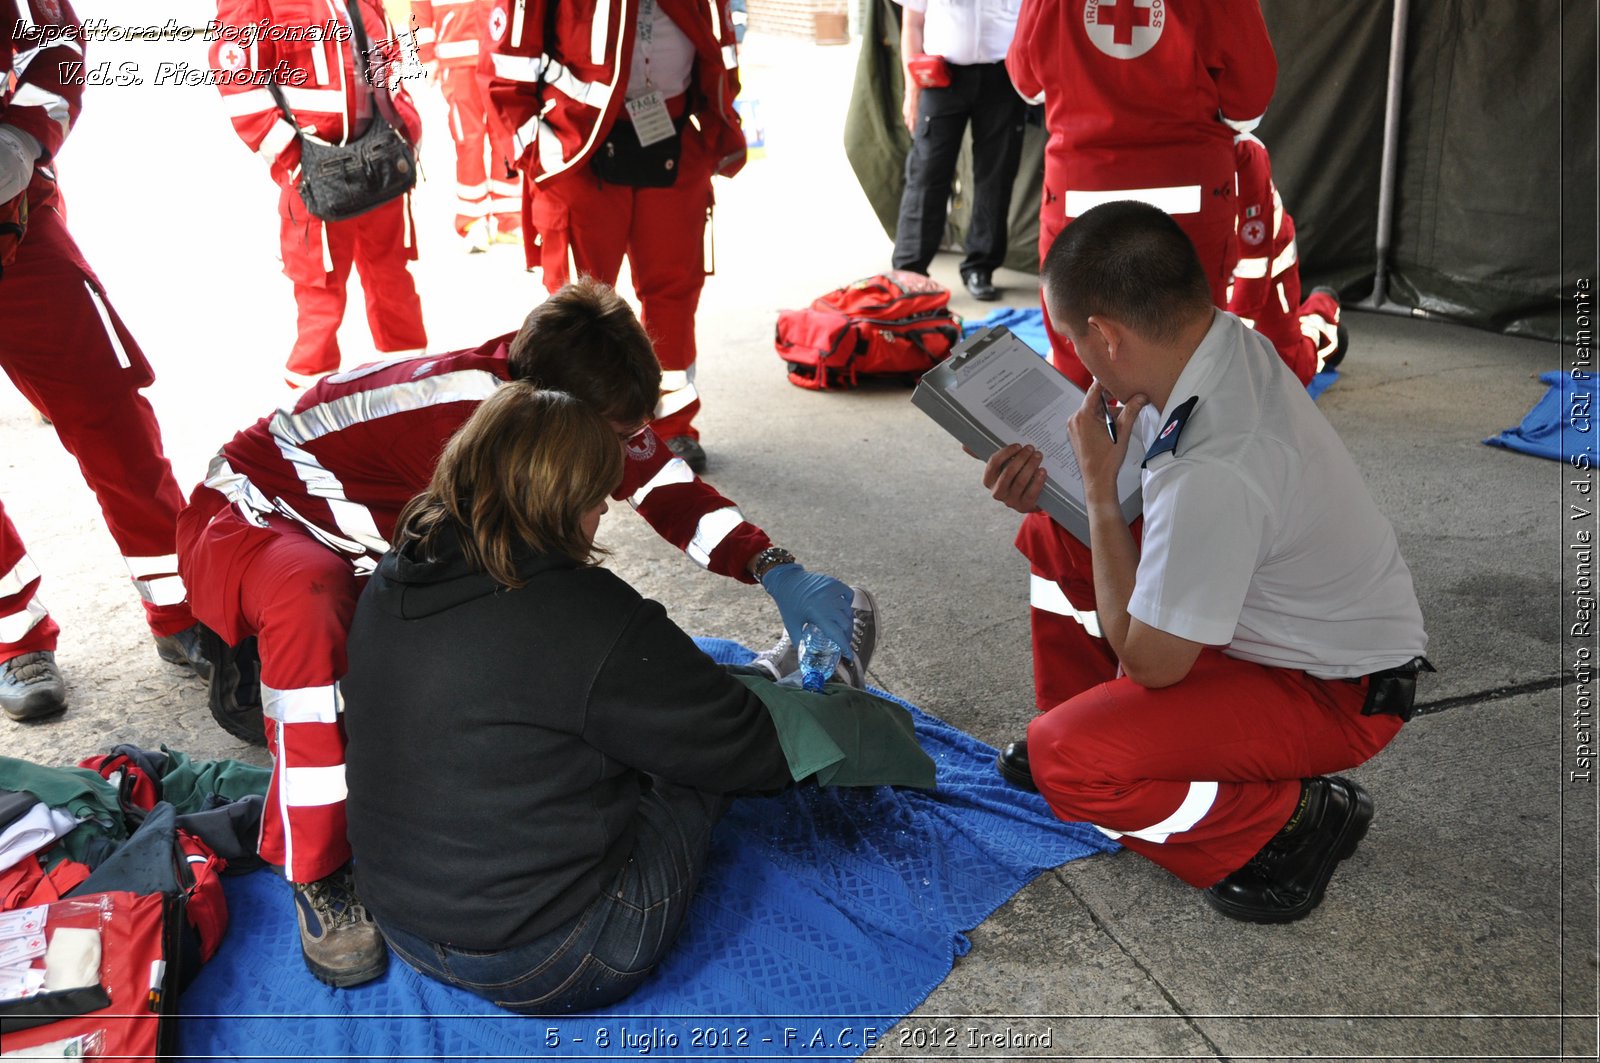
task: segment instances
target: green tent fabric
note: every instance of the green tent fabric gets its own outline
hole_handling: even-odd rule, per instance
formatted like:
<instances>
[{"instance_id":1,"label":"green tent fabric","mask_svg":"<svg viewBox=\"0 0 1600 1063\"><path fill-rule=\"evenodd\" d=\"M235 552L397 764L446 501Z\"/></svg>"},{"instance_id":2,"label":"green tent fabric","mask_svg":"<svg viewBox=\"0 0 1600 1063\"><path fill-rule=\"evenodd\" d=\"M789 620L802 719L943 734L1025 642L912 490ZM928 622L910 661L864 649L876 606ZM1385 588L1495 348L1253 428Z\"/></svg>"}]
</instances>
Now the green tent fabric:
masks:
<instances>
[{"instance_id":1,"label":"green tent fabric","mask_svg":"<svg viewBox=\"0 0 1600 1063\"><path fill-rule=\"evenodd\" d=\"M852 96L846 115L844 138L847 157L885 232L893 238L903 186L905 159L912 141L902 119L902 82L899 41L899 6L891 0L873 0L864 7L861 30L861 44ZM1042 195L1044 134L1040 108L1031 108L1010 208L1007 267L1033 273L1038 272L1038 212ZM970 214L971 162L970 134L965 140L958 163L943 248L961 249Z\"/></svg>"},{"instance_id":2,"label":"green tent fabric","mask_svg":"<svg viewBox=\"0 0 1600 1063\"><path fill-rule=\"evenodd\" d=\"M838 683L830 683L821 694L777 684L769 678L729 669L763 701L774 723L793 778L798 782L814 777L819 786L897 785L934 790L936 767L917 742L910 712L887 699Z\"/></svg>"},{"instance_id":3,"label":"green tent fabric","mask_svg":"<svg viewBox=\"0 0 1600 1063\"><path fill-rule=\"evenodd\" d=\"M1599 256L1593 177L1597 166L1595 73L1597 37L1593 0L1438 0L1408 6L1391 245L1388 255L1390 301L1495 331L1552 339L1560 337L1564 307L1577 277L1594 277ZM1278 87L1258 134L1272 154L1276 181L1297 228L1303 288L1331 284L1350 305L1373 292L1393 0L1369 4L1260 0L1279 63ZM886 231L894 228L909 138L900 121L899 8L890 0L871 0L864 11L862 48L845 130L847 156ZM1042 177L1043 130L1030 127L1012 207L1010 267L1036 271L1037 215ZM945 246L959 248L967 211L957 189Z\"/></svg>"}]
</instances>

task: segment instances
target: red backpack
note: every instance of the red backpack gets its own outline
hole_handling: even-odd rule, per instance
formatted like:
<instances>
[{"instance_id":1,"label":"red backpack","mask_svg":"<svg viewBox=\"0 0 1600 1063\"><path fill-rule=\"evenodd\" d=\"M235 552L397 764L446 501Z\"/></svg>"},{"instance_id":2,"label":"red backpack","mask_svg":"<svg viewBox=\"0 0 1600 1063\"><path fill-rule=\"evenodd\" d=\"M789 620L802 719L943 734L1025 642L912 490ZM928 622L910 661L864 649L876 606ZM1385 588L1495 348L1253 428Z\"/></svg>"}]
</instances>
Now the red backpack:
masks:
<instances>
[{"instance_id":1,"label":"red backpack","mask_svg":"<svg viewBox=\"0 0 1600 1063\"><path fill-rule=\"evenodd\" d=\"M911 382L944 359L961 338L960 320L948 310L950 294L942 285L920 274L896 270L860 280L815 299L809 309L780 311L776 329L775 350L787 364L789 382L801 387L819 390L855 387L862 376L897 376Z\"/></svg>"}]
</instances>

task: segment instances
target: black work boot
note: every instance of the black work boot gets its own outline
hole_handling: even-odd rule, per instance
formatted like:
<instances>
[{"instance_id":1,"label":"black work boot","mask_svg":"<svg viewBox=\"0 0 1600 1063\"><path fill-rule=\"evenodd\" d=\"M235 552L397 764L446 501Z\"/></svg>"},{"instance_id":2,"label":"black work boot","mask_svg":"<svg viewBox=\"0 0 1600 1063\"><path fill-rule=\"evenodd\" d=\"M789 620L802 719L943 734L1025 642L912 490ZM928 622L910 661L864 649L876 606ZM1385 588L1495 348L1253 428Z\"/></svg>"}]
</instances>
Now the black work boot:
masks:
<instances>
[{"instance_id":1,"label":"black work boot","mask_svg":"<svg viewBox=\"0 0 1600 1063\"><path fill-rule=\"evenodd\" d=\"M1371 797L1355 783L1341 777L1319 777L1303 781L1301 802L1287 825L1244 866L1205 891L1205 899L1212 907L1231 918L1260 923L1285 923L1305 917L1321 902L1326 887L1338 863L1353 854L1368 828L1374 812Z\"/></svg>"}]
</instances>

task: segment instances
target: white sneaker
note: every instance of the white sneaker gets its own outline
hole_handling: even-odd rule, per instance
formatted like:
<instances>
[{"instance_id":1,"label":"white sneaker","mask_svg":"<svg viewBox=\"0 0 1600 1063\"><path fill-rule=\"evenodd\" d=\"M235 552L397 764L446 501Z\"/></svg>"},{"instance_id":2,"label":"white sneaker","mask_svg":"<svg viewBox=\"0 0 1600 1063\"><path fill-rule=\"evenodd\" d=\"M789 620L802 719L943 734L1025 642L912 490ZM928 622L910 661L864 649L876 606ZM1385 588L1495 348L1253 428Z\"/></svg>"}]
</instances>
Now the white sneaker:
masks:
<instances>
[{"instance_id":1,"label":"white sneaker","mask_svg":"<svg viewBox=\"0 0 1600 1063\"><path fill-rule=\"evenodd\" d=\"M775 681L780 680L798 670L798 652L788 633L784 631L777 643L767 650L760 653L750 662L751 666L759 668Z\"/></svg>"},{"instance_id":2,"label":"white sneaker","mask_svg":"<svg viewBox=\"0 0 1600 1063\"><path fill-rule=\"evenodd\" d=\"M491 242L491 232L487 219L479 219L470 223L462 236L468 253L475 254L487 252Z\"/></svg>"}]
</instances>

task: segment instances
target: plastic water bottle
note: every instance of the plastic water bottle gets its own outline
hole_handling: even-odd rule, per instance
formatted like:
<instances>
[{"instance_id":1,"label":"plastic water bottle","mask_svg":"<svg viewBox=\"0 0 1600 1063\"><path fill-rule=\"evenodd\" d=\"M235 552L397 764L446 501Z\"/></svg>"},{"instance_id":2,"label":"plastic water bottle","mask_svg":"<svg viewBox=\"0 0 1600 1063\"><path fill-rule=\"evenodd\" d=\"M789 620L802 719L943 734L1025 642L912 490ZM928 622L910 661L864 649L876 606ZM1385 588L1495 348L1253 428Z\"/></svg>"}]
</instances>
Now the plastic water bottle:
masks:
<instances>
[{"instance_id":1,"label":"plastic water bottle","mask_svg":"<svg viewBox=\"0 0 1600 1063\"><path fill-rule=\"evenodd\" d=\"M799 649L799 664L803 689L816 692L822 691L826 682L832 679L841 657L841 648L815 625L806 622L802 628Z\"/></svg>"}]
</instances>

